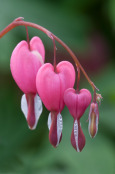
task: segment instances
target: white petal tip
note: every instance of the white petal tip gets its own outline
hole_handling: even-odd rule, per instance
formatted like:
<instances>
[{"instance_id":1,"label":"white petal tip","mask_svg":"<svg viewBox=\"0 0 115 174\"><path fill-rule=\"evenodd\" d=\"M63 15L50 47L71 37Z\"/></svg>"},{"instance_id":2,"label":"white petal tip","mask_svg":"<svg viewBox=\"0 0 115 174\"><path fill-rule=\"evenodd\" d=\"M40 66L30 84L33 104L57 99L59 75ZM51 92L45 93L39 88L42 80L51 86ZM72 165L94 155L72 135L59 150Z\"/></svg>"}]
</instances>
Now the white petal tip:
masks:
<instances>
[{"instance_id":1,"label":"white petal tip","mask_svg":"<svg viewBox=\"0 0 115 174\"><path fill-rule=\"evenodd\" d=\"M42 106L42 102L39 96L36 94L33 98L31 97L28 99L28 96L33 94L28 94L26 95L24 94L21 99L21 109L27 121L29 116L30 119L31 115L33 117L35 117L35 122L33 126L31 126L28 124L29 129L34 130L36 128L38 121L43 109ZM27 112L31 110L32 112L32 114ZM31 104L31 102L34 102L34 104ZM31 109L28 108L30 107ZM28 100L28 102L26 101Z\"/></svg>"},{"instance_id":2,"label":"white petal tip","mask_svg":"<svg viewBox=\"0 0 115 174\"><path fill-rule=\"evenodd\" d=\"M62 117L60 113L58 113L57 118L57 143L56 147L57 147L60 141L61 136L62 134L63 126L63 122Z\"/></svg>"},{"instance_id":3,"label":"white petal tip","mask_svg":"<svg viewBox=\"0 0 115 174\"><path fill-rule=\"evenodd\" d=\"M78 122L79 121L75 120L74 125L74 134L76 145L77 152L81 152L80 151L78 143Z\"/></svg>"}]
</instances>

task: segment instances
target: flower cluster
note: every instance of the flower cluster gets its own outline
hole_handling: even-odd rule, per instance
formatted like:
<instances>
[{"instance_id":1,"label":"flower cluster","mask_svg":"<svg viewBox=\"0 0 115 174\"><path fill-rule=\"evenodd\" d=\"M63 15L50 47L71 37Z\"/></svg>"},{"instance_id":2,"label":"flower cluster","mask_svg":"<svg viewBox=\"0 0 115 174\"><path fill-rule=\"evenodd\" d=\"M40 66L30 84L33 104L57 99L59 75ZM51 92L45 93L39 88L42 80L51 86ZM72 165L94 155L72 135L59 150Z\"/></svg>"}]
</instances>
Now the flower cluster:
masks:
<instances>
[{"instance_id":1,"label":"flower cluster","mask_svg":"<svg viewBox=\"0 0 115 174\"><path fill-rule=\"evenodd\" d=\"M93 138L97 134L98 128L99 118L98 103L100 104L102 98L101 94L97 94L95 90L98 90L94 84L90 79L85 71L79 62L77 58L70 48L60 39L48 30L41 26L30 22L23 21L24 18L20 17L16 19L4 29L0 33L0 39L7 33L14 28L18 26L25 26L27 35L27 41L21 41L15 48L12 53L11 58L10 66L12 75L14 79L18 86L24 94L21 99L21 108L28 123L28 127L32 130L36 128L38 121L43 109L42 101L45 106L50 112L48 118L49 140L51 144L56 148L60 142L62 138L63 121L61 113L65 105L66 105L70 113L74 119L73 129L71 135L71 143L75 150L79 152L81 151L85 145L85 137L81 127L80 120L88 106L90 105L89 119L89 124L88 128L90 136ZM39 37L33 37L30 42L27 27L29 26L35 28L43 32L53 41L54 49L54 65L49 63L45 63L45 49L43 43ZM56 49L55 40L63 46L67 51L70 55L74 61L76 65L78 74L77 77L77 90L73 89L76 77L76 74L73 66L70 62L66 61L62 61L56 65ZM79 90L80 70L81 70L86 78L93 89L94 92L93 101L90 91L86 89Z\"/></svg>"},{"instance_id":2,"label":"flower cluster","mask_svg":"<svg viewBox=\"0 0 115 174\"><path fill-rule=\"evenodd\" d=\"M60 142L62 138L63 121L61 113L65 105L66 105L70 113L74 119L73 129L71 135L71 143L75 150L79 152L82 150L85 145L85 137L81 128L80 119L83 115L86 109L91 102L89 117L89 127L88 127L91 137L94 137L96 135L98 128L99 114L98 109L97 98L99 101L99 95L94 95L95 100L91 103L92 96L89 90L85 89L77 90L73 89L75 81L76 74L73 66L70 62L66 61L62 61L54 67L51 63L44 63L45 59L45 49L43 44L40 38L36 36L37 37L33 37L29 43L25 41L21 41L15 48L12 53L11 58L10 66L12 75L15 81L20 89L24 93L21 100L21 109L24 114L30 129L35 129L38 121L43 109L42 106L42 102L49 111L48 121L49 135L49 140L51 144L56 148Z\"/></svg>"}]
</instances>

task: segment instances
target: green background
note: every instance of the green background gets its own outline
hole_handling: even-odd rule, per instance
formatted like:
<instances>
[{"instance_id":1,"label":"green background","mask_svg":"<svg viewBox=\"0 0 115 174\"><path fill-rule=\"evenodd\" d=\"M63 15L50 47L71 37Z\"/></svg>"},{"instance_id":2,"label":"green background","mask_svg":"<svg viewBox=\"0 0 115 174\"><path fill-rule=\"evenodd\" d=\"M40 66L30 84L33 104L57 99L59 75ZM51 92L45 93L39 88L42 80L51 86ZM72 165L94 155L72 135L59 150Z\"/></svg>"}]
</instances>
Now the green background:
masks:
<instances>
[{"instance_id":1,"label":"green background","mask_svg":"<svg viewBox=\"0 0 115 174\"><path fill-rule=\"evenodd\" d=\"M20 108L20 101L22 93L15 83L11 75L10 68L10 57L13 50L17 43L26 38L25 28L21 26L14 29L2 38L0 40L0 174L6 173L11 174L19 173L20 174L102 174L115 174L115 50L115 0L79 0L32 0L34 1L26 0L21 1L11 0L0 0L0 31L16 18L22 16L27 21L33 22L43 26L48 29L65 42L75 53L88 74L99 89L103 97L103 101L99 109L100 115L99 126L99 130L96 138L91 139L88 133L88 121L87 123L89 108L87 109L82 119L81 120L83 131L86 137L86 145L81 153L76 152L71 145L70 139L73 123L73 119L70 115L68 109L65 107L62 113L64 125L63 132L63 138L58 148L54 149L50 144L48 138L47 118L49 112L44 108L37 127L33 132L29 130L25 119ZM32 28L29 28L29 35L31 39L35 35L39 36L43 41L46 51L46 62L53 62L53 50L52 41L44 34L42 32ZM57 43L57 62L64 60L69 60L74 64L67 52ZM80 88L86 88L92 90L85 78L81 75L81 81Z\"/></svg>"}]
</instances>

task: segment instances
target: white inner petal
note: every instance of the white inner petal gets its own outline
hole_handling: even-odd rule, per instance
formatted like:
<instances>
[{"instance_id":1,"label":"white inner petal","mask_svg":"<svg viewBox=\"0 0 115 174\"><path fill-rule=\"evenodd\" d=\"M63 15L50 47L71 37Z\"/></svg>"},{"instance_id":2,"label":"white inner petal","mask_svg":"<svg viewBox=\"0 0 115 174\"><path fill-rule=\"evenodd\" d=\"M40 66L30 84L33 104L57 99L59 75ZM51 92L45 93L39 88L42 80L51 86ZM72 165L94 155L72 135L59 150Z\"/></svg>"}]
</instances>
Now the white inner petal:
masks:
<instances>
[{"instance_id":1,"label":"white inner petal","mask_svg":"<svg viewBox=\"0 0 115 174\"><path fill-rule=\"evenodd\" d=\"M37 125L38 121L43 110L42 103L42 102L39 96L36 94L34 98L34 105L35 119L35 124L32 129L35 129Z\"/></svg>"},{"instance_id":2,"label":"white inner petal","mask_svg":"<svg viewBox=\"0 0 115 174\"><path fill-rule=\"evenodd\" d=\"M35 123L33 127L33 128L30 129L35 129L37 125L38 121L43 109L42 104L42 102L39 96L36 94L34 98L34 107L35 119ZM28 107L27 102L26 95L24 94L21 99L21 109L27 121L28 110Z\"/></svg>"},{"instance_id":3,"label":"white inner petal","mask_svg":"<svg viewBox=\"0 0 115 174\"><path fill-rule=\"evenodd\" d=\"M77 152L80 152L78 142L78 122L79 121L75 120L74 125L74 135L76 144Z\"/></svg>"},{"instance_id":4,"label":"white inner petal","mask_svg":"<svg viewBox=\"0 0 115 174\"><path fill-rule=\"evenodd\" d=\"M63 122L62 117L60 113L58 113L57 118L57 145L55 146L58 146L62 132L63 126Z\"/></svg>"},{"instance_id":5,"label":"white inner petal","mask_svg":"<svg viewBox=\"0 0 115 174\"><path fill-rule=\"evenodd\" d=\"M48 126L49 131L50 129L52 121L51 118L51 113L50 111L48 118L48 124L47 122Z\"/></svg>"},{"instance_id":6,"label":"white inner petal","mask_svg":"<svg viewBox=\"0 0 115 174\"><path fill-rule=\"evenodd\" d=\"M28 107L26 97L24 93L21 99L21 109L26 119L27 119L28 109Z\"/></svg>"},{"instance_id":7,"label":"white inner petal","mask_svg":"<svg viewBox=\"0 0 115 174\"><path fill-rule=\"evenodd\" d=\"M39 58L39 59L42 65L43 64L44 64L41 54L37 51L31 51L31 53L32 53Z\"/></svg>"}]
</instances>

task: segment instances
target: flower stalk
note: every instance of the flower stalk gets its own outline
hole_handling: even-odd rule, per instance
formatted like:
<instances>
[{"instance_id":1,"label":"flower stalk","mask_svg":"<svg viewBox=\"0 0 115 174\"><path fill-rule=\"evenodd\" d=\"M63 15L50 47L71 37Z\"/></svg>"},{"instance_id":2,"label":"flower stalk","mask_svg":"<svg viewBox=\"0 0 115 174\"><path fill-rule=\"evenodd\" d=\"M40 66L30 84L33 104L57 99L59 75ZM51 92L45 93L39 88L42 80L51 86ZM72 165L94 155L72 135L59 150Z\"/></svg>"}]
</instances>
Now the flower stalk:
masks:
<instances>
[{"instance_id":1,"label":"flower stalk","mask_svg":"<svg viewBox=\"0 0 115 174\"><path fill-rule=\"evenodd\" d=\"M81 68L77 67L78 76L77 77L77 87L76 92L79 93L79 89L80 77L80 69Z\"/></svg>"},{"instance_id":2,"label":"flower stalk","mask_svg":"<svg viewBox=\"0 0 115 174\"><path fill-rule=\"evenodd\" d=\"M53 36L51 36L52 42L53 40L54 53L54 72L56 72L56 49L55 38L54 40Z\"/></svg>"},{"instance_id":3,"label":"flower stalk","mask_svg":"<svg viewBox=\"0 0 115 174\"><path fill-rule=\"evenodd\" d=\"M43 32L49 37L52 39L52 38L62 45L67 51L73 59L77 67L80 68L86 78L93 89L94 90L98 89L95 85L91 80L87 74L77 58L70 48L60 39L48 30L45 28L41 26L34 23L23 21L23 19L24 18L20 17L16 19L5 28L0 32L0 38L1 38L10 31L14 28L18 26L32 27L42 31Z\"/></svg>"},{"instance_id":4,"label":"flower stalk","mask_svg":"<svg viewBox=\"0 0 115 174\"><path fill-rule=\"evenodd\" d=\"M26 30L27 37L27 41L29 50L30 50L30 43L28 30L27 26L25 26Z\"/></svg>"}]
</instances>

